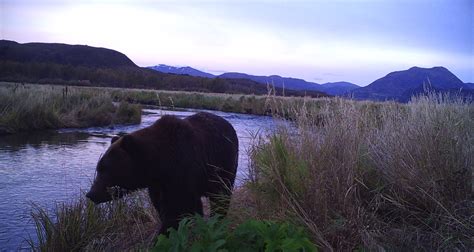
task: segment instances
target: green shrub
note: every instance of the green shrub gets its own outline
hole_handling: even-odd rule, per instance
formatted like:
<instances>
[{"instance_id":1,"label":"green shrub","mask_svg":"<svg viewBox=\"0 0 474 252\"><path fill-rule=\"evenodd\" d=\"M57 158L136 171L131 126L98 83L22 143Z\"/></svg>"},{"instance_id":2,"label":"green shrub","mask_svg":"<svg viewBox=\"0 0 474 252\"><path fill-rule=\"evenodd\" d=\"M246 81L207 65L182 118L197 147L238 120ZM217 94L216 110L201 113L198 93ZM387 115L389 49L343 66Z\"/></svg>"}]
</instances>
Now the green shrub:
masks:
<instances>
[{"instance_id":1,"label":"green shrub","mask_svg":"<svg viewBox=\"0 0 474 252\"><path fill-rule=\"evenodd\" d=\"M168 237L164 235L160 235L152 251L193 251L197 252L232 251L266 251L270 252L277 251L317 251L316 245L312 244L305 234L302 228L298 228L288 223L278 223L270 221L265 221L249 220L237 226L234 230L230 230L228 221L219 219L219 216L212 217L207 221L201 216L197 215L192 218L186 218L181 221L177 230L170 228Z\"/></svg>"}]
</instances>

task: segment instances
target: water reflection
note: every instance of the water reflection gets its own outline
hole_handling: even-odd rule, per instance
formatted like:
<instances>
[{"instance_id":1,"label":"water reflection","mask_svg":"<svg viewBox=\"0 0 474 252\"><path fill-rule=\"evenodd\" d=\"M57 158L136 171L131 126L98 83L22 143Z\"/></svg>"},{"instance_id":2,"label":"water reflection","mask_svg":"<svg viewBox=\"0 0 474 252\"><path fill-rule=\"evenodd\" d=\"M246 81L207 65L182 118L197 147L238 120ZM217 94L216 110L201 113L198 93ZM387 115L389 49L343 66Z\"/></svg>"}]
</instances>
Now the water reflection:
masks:
<instances>
[{"instance_id":1,"label":"water reflection","mask_svg":"<svg viewBox=\"0 0 474 252\"><path fill-rule=\"evenodd\" d=\"M65 145L74 145L81 141L86 140L90 135L84 132L70 132L61 134L56 131L40 131L36 132L22 133L10 135L0 136L0 152L12 152L19 151L26 148L35 148L35 149L44 147L46 145L58 146Z\"/></svg>"}]
</instances>

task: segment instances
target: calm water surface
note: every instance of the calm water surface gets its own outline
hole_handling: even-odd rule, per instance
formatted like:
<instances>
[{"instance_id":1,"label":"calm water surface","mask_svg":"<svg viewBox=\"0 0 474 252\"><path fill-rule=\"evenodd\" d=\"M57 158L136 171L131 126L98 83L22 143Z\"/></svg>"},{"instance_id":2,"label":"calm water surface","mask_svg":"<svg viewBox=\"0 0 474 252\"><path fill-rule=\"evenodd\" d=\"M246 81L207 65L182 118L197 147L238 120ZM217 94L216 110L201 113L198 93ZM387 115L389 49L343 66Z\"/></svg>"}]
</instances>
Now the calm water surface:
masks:
<instances>
[{"instance_id":1,"label":"calm water surface","mask_svg":"<svg viewBox=\"0 0 474 252\"><path fill-rule=\"evenodd\" d=\"M121 126L110 128L98 127L83 129L67 129L55 131L0 136L0 251L7 251L28 248L25 238L30 236L35 237L34 226L30 218L31 204L35 204L50 209L57 203L71 201L77 198L81 192L88 190L94 175L96 164L100 156L108 148L112 136L119 133L130 132L150 125L165 114L172 114L182 118L193 114L198 110L172 111L149 109L145 109L141 125ZM239 140L239 163L237 179L237 184L241 184L246 175L248 167L248 158L247 151L254 135L265 133L275 128L274 121L269 117L256 116L212 111L207 111L223 117L233 125L237 132Z\"/></svg>"}]
</instances>

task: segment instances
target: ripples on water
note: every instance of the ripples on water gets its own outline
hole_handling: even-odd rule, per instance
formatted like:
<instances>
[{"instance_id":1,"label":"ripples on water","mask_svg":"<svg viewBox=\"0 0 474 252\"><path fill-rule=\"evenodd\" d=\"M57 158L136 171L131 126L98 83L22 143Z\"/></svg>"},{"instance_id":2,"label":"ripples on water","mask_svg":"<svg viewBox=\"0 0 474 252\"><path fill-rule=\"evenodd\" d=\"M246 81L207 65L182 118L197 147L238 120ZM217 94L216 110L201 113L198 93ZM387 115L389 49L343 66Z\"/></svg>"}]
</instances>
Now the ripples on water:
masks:
<instances>
[{"instance_id":1,"label":"ripples on water","mask_svg":"<svg viewBox=\"0 0 474 252\"><path fill-rule=\"evenodd\" d=\"M172 114L182 118L193 114L198 110L173 111L145 109L141 125L121 126L112 128L102 127L97 127L82 129L65 129L56 131L38 132L0 136L0 250L14 250L28 247L25 240L29 235L34 236L35 232L34 226L30 218L31 204L34 203L51 210L55 203L72 201L78 197L82 191L88 190L94 175L96 164L100 156L109 146L111 137L116 134L131 132L141 128L149 126L163 115ZM241 184L243 179L245 179L248 166L248 158L247 151L253 135L271 130L275 127L273 120L269 117L256 116L212 111L207 111L223 117L229 121L235 128L239 139L239 163L237 184Z\"/></svg>"}]
</instances>

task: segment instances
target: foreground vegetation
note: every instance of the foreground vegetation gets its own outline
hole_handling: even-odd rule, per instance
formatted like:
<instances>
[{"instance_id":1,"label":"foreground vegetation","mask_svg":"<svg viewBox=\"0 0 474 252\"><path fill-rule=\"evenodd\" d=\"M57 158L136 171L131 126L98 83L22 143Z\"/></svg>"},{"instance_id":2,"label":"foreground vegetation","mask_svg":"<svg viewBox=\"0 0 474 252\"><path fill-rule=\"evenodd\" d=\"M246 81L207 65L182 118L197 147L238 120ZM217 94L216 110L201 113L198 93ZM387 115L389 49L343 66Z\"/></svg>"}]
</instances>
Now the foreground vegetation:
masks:
<instances>
[{"instance_id":1,"label":"foreground vegetation","mask_svg":"<svg viewBox=\"0 0 474 252\"><path fill-rule=\"evenodd\" d=\"M78 89L66 87L42 86L35 86L3 83L0 86L0 134L34 130L77 127L103 126L115 124L120 124L139 123L141 120L141 110L140 106L132 104L122 101L118 104L114 104L111 96L101 92L94 92L94 90Z\"/></svg>"},{"instance_id":2,"label":"foreground vegetation","mask_svg":"<svg viewBox=\"0 0 474 252\"><path fill-rule=\"evenodd\" d=\"M270 221L264 221L248 220L238 226L233 230L229 230L227 220L220 220L219 216L215 216L211 217L207 220L197 214L196 216L186 218L181 221L177 230L171 229L169 236L160 235L152 250L157 252L162 251L192 251L201 252L224 251L306 251L317 251L315 245L310 242L302 228L297 228L289 223L278 223Z\"/></svg>"},{"instance_id":3,"label":"foreground vegetation","mask_svg":"<svg viewBox=\"0 0 474 252\"><path fill-rule=\"evenodd\" d=\"M33 207L32 216L36 229L36 238L30 238L28 242L32 250L37 251L112 251L137 250L150 247L153 243L156 228L159 224L159 219L146 194L142 193L136 193L122 200L118 200L102 204L97 206L83 196L71 203L58 204L52 213L38 206Z\"/></svg>"},{"instance_id":4,"label":"foreground vegetation","mask_svg":"<svg viewBox=\"0 0 474 252\"><path fill-rule=\"evenodd\" d=\"M417 98L406 106L394 103L386 103L382 106L374 107L359 103L337 100L318 111L310 110L303 106L295 110L300 113L296 116L296 129L286 127L255 144L252 157L251 179L247 185L251 190L255 205L251 217L290 220L304 226L311 232L315 243L325 250L353 250L357 248L400 250L468 250L473 247L474 228L472 192L474 145L474 107L460 100L434 95Z\"/></svg>"},{"instance_id":5,"label":"foreground vegetation","mask_svg":"<svg viewBox=\"0 0 474 252\"><path fill-rule=\"evenodd\" d=\"M394 103L375 104L337 99L325 101L270 99L266 101L274 113L293 120L272 134L255 140L251 153L251 163L249 179L243 187L235 189L227 219L232 230L249 219L268 220L274 223L288 223L302 227L315 245L323 250L461 250L468 250L473 247L474 221L472 209L474 140L474 107L462 101L442 96L431 95L427 97L420 97L405 105ZM153 241L159 224L159 219L147 199L140 192L115 202L95 207L81 199L78 203L60 205L54 213L47 213L37 208L33 214L40 242L31 242L32 248L40 250L97 250L151 248L157 244Z\"/></svg>"}]
</instances>

